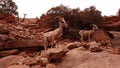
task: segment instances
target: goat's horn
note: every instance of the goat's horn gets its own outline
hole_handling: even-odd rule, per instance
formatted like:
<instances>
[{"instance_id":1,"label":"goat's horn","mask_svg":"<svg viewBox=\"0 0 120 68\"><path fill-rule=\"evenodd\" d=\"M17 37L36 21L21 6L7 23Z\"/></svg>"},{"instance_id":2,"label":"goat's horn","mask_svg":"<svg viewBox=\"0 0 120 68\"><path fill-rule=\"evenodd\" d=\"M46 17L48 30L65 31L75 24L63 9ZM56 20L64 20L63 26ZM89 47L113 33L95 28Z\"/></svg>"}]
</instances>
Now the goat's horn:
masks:
<instances>
[{"instance_id":1,"label":"goat's horn","mask_svg":"<svg viewBox=\"0 0 120 68\"><path fill-rule=\"evenodd\" d=\"M60 19L62 17L60 16L56 16L55 19Z\"/></svg>"}]
</instances>

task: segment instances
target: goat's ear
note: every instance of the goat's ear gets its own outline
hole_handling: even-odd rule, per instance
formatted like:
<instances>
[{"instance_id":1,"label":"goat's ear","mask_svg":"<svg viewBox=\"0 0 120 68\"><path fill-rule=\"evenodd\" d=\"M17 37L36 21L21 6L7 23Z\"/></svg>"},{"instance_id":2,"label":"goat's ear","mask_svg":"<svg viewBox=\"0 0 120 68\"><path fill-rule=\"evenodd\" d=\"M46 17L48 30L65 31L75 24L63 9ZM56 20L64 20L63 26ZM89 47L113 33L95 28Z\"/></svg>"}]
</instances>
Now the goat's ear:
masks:
<instances>
[{"instance_id":1,"label":"goat's ear","mask_svg":"<svg viewBox=\"0 0 120 68\"><path fill-rule=\"evenodd\" d=\"M62 20L61 23L64 23Z\"/></svg>"}]
</instances>

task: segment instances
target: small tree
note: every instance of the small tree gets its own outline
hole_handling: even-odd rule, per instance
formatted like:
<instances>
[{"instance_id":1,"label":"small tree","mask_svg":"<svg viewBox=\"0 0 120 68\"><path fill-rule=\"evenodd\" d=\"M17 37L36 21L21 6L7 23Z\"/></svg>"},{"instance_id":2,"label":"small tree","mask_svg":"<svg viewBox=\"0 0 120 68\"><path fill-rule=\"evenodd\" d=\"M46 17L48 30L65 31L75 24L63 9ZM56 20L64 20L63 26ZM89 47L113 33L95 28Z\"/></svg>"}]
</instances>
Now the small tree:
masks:
<instances>
[{"instance_id":1,"label":"small tree","mask_svg":"<svg viewBox=\"0 0 120 68\"><path fill-rule=\"evenodd\" d=\"M89 28L87 27L91 24L95 24L99 26L100 28L103 24L103 19L101 13L101 11L97 10L95 6L91 6L88 8L84 9L81 13L82 22L84 23L84 27L87 28Z\"/></svg>"},{"instance_id":2,"label":"small tree","mask_svg":"<svg viewBox=\"0 0 120 68\"><path fill-rule=\"evenodd\" d=\"M16 3L11 0L0 0L0 13L4 14L3 13L11 14L15 16L18 16L17 8L18 8L16 4L14 4Z\"/></svg>"}]
</instances>

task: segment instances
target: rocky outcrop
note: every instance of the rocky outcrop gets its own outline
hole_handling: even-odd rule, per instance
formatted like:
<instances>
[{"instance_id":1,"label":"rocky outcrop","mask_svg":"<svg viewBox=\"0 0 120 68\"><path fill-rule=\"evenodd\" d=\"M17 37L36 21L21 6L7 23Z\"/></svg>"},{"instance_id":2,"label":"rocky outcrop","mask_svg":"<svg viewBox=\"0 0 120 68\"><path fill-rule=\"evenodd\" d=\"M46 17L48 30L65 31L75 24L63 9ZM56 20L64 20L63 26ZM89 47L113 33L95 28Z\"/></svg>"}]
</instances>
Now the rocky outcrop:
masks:
<instances>
[{"instance_id":1,"label":"rocky outcrop","mask_svg":"<svg viewBox=\"0 0 120 68\"><path fill-rule=\"evenodd\" d=\"M9 65L16 64L23 64L23 62L25 59L25 58L21 56L11 55L12 56L8 56L0 59L0 68L5 68L9 66Z\"/></svg>"},{"instance_id":2,"label":"rocky outcrop","mask_svg":"<svg viewBox=\"0 0 120 68\"><path fill-rule=\"evenodd\" d=\"M86 51L82 51L78 48L76 49L74 49L70 51L66 54L66 58L65 56L64 59L59 65L58 63L58 68L97 68L95 67L100 68L120 68L120 63L119 65L120 61L120 57L119 59L120 55L116 55L103 53L91 53Z\"/></svg>"},{"instance_id":3,"label":"rocky outcrop","mask_svg":"<svg viewBox=\"0 0 120 68\"><path fill-rule=\"evenodd\" d=\"M110 40L114 38L113 34L109 33L108 31L100 30L96 30L92 35L92 40L99 41L103 41Z\"/></svg>"}]
</instances>

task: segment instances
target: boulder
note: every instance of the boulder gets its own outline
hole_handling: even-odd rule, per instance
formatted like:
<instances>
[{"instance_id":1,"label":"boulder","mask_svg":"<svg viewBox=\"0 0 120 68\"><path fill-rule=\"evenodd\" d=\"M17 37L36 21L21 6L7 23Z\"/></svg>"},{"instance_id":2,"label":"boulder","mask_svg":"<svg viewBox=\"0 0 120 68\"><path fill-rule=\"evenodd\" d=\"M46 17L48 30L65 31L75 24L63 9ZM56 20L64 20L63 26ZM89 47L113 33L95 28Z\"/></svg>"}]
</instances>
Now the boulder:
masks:
<instances>
[{"instance_id":1,"label":"boulder","mask_svg":"<svg viewBox=\"0 0 120 68\"><path fill-rule=\"evenodd\" d=\"M5 68L10 65L15 64L23 64L23 61L26 59L24 57L15 55L10 55L12 56L7 56L0 59L0 68Z\"/></svg>"},{"instance_id":2,"label":"boulder","mask_svg":"<svg viewBox=\"0 0 120 68\"><path fill-rule=\"evenodd\" d=\"M48 64L47 63L46 68L57 68L57 66L56 65L51 63L52 64Z\"/></svg>"},{"instance_id":3,"label":"boulder","mask_svg":"<svg viewBox=\"0 0 120 68\"><path fill-rule=\"evenodd\" d=\"M61 51L54 53L50 53L48 58L49 62L53 63L56 62L60 62L62 59L64 55L65 57L65 55L67 51Z\"/></svg>"},{"instance_id":4,"label":"boulder","mask_svg":"<svg viewBox=\"0 0 120 68\"><path fill-rule=\"evenodd\" d=\"M100 48L101 44L96 42L97 41L93 41L89 42L85 45L89 47L88 49L92 52L101 52L102 50L102 48Z\"/></svg>"},{"instance_id":5,"label":"boulder","mask_svg":"<svg viewBox=\"0 0 120 68\"><path fill-rule=\"evenodd\" d=\"M67 47L69 50L80 47L81 45L82 47L82 43L78 42L71 42L73 43L69 43L68 42Z\"/></svg>"},{"instance_id":6,"label":"boulder","mask_svg":"<svg viewBox=\"0 0 120 68\"><path fill-rule=\"evenodd\" d=\"M102 30L96 30L92 35L92 37L91 35L92 40L99 41L103 41L110 40L114 38L113 34L110 33L110 32Z\"/></svg>"},{"instance_id":7,"label":"boulder","mask_svg":"<svg viewBox=\"0 0 120 68\"><path fill-rule=\"evenodd\" d=\"M24 64L29 65L31 65L37 63L37 61L35 57L34 58L28 57L27 56L24 62Z\"/></svg>"}]
</instances>

